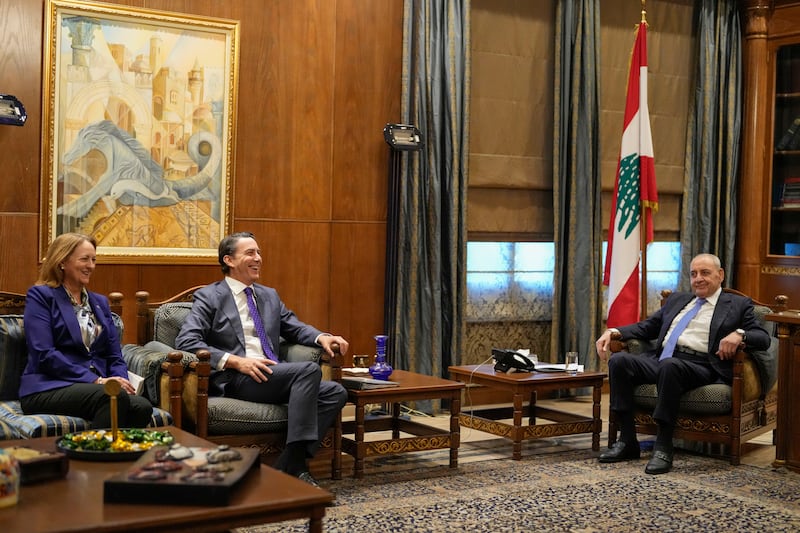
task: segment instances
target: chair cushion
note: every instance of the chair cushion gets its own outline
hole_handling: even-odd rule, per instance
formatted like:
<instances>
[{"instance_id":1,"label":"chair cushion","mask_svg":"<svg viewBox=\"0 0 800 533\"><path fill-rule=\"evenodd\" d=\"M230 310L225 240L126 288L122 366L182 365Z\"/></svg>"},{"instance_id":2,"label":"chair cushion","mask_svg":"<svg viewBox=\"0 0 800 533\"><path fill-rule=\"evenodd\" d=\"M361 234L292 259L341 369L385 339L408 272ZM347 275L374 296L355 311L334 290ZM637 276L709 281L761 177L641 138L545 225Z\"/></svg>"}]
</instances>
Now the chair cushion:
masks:
<instances>
[{"instance_id":1,"label":"chair cushion","mask_svg":"<svg viewBox=\"0 0 800 533\"><path fill-rule=\"evenodd\" d=\"M20 379L27 361L27 349L23 326L23 315L0 315L0 400L15 400L19 398L19 391Z\"/></svg>"},{"instance_id":2,"label":"chair cushion","mask_svg":"<svg viewBox=\"0 0 800 533\"><path fill-rule=\"evenodd\" d=\"M0 416L0 441L5 440L21 439L22 437L16 429L10 424L5 421Z\"/></svg>"},{"instance_id":3,"label":"chair cushion","mask_svg":"<svg viewBox=\"0 0 800 533\"><path fill-rule=\"evenodd\" d=\"M156 310L154 314L154 340L169 346L175 346L175 340L192 307L192 302L174 302L161 305Z\"/></svg>"},{"instance_id":4,"label":"chair cushion","mask_svg":"<svg viewBox=\"0 0 800 533\"><path fill-rule=\"evenodd\" d=\"M308 346L287 342L281 336L279 348L279 358L284 361L291 362L300 362L311 361L319 363L322 357L323 349L318 346Z\"/></svg>"},{"instance_id":5,"label":"chair cushion","mask_svg":"<svg viewBox=\"0 0 800 533\"><path fill-rule=\"evenodd\" d=\"M208 397L208 434L213 435L269 433L285 430L287 426L288 416L288 406L284 404L264 404L224 397Z\"/></svg>"},{"instance_id":6,"label":"chair cushion","mask_svg":"<svg viewBox=\"0 0 800 533\"><path fill-rule=\"evenodd\" d=\"M680 401L680 412L704 415L721 415L730 413L732 408L731 387L726 384L719 383L704 386L693 389L683 394ZM638 406L651 410L655 409L657 396L657 389L654 383L637 386L634 392L634 400Z\"/></svg>"},{"instance_id":7,"label":"chair cushion","mask_svg":"<svg viewBox=\"0 0 800 533\"><path fill-rule=\"evenodd\" d=\"M174 420L170 412L154 406L150 421L147 427L157 427L170 426L174 424Z\"/></svg>"},{"instance_id":8,"label":"chair cushion","mask_svg":"<svg viewBox=\"0 0 800 533\"><path fill-rule=\"evenodd\" d=\"M141 394L149 400L153 405L160 406L160 380L162 373L161 365L166 359L166 355L175 349L156 341L152 341L143 346L128 344L122 347L123 357L130 371L144 377L143 388ZM187 352L181 352L183 356L183 364L187 365L190 361L197 360L194 355Z\"/></svg>"},{"instance_id":9,"label":"chair cushion","mask_svg":"<svg viewBox=\"0 0 800 533\"><path fill-rule=\"evenodd\" d=\"M766 350L756 350L749 352L756 364L761 384L761 389L764 394L770 391L777 382L778 366L778 342L775 332L775 323L767 323L765 316L773 311L766 306L754 305L754 312L761 325L770 333L771 339L771 346Z\"/></svg>"}]
</instances>

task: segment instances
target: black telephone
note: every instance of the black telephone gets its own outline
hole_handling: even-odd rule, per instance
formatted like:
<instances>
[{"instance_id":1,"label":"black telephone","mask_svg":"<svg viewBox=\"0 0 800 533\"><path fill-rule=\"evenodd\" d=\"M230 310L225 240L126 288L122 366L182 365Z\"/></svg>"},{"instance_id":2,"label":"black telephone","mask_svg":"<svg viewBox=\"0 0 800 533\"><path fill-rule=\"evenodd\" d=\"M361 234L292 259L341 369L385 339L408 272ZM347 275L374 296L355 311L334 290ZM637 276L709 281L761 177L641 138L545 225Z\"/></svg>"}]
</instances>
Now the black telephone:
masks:
<instances>
[{"instance_id":1,"label":"black telephone","mask_svg":"<svg viewBox=\"0 0 800 533\"><path fill-rule=\"evenodd\" d=\"M529 358L513 350L507 349L498 349L492 348L492 354L495 361L494 371L508 373L517 371L530 372L534 371L536 365Z\"/></svg>"}]
</instances>

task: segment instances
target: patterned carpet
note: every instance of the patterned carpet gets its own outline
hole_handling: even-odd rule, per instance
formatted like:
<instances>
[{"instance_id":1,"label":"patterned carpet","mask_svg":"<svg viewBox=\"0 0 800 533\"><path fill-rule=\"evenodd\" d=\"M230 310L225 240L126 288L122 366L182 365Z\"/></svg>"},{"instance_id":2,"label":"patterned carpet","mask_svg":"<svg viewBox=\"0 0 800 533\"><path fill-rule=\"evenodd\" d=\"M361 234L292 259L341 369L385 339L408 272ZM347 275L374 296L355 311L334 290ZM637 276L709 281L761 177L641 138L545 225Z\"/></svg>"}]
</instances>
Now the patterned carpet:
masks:
<instances>
[{"instance_id":1,"label":"patterned carpet","mask_svg":"<svg viewBox=\"0 0 800 533\"><path fill-rule=\"evenodd\" d=\"M523 461L509 460L510 447L501 446L502 458L487 452L486 443L462 443L459 469L448 469L446 451L371 459L363 480L322 481L323 486L337 495L335 503L326 513L323 529L328 532L524 532L528 531L615 532L800 531L800 474L742 465L735 467L723 460L677 452L672 473L652 477L643 472L649 452L639 461L600 465L589 446L579 448L566 439L560 441L529 443L523 451ZM239 533L307 531L307 521L296 521L239 529Z\"/></svg>"}]
</instances>

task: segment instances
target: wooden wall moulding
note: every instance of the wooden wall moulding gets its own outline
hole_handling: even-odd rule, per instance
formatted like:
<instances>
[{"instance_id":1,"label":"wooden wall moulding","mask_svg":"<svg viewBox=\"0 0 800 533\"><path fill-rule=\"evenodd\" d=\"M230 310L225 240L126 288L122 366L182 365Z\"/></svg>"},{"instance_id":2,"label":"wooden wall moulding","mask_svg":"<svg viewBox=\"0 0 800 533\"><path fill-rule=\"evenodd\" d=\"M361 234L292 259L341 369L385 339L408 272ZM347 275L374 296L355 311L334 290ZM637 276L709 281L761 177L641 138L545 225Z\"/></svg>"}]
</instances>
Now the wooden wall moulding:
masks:
<instances>
[{"instance_id":1,"label":"wooden wall moulding","mask_svg":"<svg viewBox=\"0 0 800 533\"><path fill-rule=\"evenodd\" d=\"M761 270L762 274L770 275L793 276L800 276L800 267L796 267L775 265L762 265Z\"/></svg>"},{"instance_id":2,"label":"wooden wall moulding","mask_svg":"<svg viewBox=\"0 0 800 533\"><path fill-rule=\"evenodd\" d=\"M45 13L42 164L41 257L54 237L72 231L91 235L97 240L99 257L106 263L216 263L218 242L229 231L239 48L239 21L235 21L79 0L47 0Z\"/></svg>"}]
</instances>

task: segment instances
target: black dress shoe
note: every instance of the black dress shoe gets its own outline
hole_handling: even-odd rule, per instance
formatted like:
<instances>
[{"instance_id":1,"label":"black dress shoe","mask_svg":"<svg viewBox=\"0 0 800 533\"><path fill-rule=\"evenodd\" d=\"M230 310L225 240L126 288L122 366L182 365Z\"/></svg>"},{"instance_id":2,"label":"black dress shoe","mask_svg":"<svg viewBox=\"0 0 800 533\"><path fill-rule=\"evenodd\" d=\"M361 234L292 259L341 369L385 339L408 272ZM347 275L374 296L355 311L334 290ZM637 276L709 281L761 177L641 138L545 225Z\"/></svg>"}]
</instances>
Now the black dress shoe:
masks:
<instances>
[{"instance_id":1,"label":"black dress shoe","mask_svg":"<svg viewBox=\"0 0 800 533\"><path fill-rule=\"evenodd\" d=\"M671 470L673 459L673 455L671 452L667 452L660 450L655 450L651 458L648 462L645 469L645 473L655 475L669 472Z\"/></svg>"},{"instance_id":2,"label":"black dress shoe","mask_svg":"<svg viewBox=\"0 0 800 533\"><path fill-rule=\"evenodd\" d=\"M598 459L600 463L613 463L640 458L640 450L638 442L627 443L622 441L617 441L610 447L608 451L601 453Z\"/></svg>"},{"instance_id":3,"label":"black dress shoe","mask_svg":"<svg viewBox=\"0 0 800 533\"><path fill-rule=\"evenodd\" d=\"M298 479L307 483L317 488L320 488L320 486L316 480L312 476L309 472L305 471L297 475Z\"/></svg>"}]
</instances>

